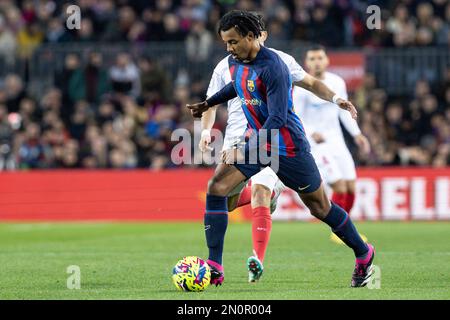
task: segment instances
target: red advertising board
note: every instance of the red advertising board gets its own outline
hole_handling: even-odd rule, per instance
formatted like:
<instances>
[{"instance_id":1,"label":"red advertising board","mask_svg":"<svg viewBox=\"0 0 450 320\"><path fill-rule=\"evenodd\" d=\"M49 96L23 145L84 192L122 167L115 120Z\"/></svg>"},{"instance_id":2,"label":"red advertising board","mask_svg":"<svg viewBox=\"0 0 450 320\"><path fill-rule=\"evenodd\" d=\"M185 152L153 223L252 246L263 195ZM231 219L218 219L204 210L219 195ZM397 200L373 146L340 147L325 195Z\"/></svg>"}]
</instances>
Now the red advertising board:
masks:
<instances>
[{"instance_id":1,"label":"red advertising board","mask_svg":"<svg viewBox=\"0 0 450 320\"><path fill-rule=\"evenodd\" d=\"M330 65L328 71L335 73L342 77L345 81L347 85L347 89L350 91L354 91L356 88L362 84L365 72L365 57L363 53L355 52L329 52L328 54L330 61Z\"/></svg>"},{"instance_id":2,"label":"red advertising board","mask_svg":"<svg viewBox=\"0 0 450 320\"><path fill-rule=\"evenodd\" d=\"M202 220L204 208L204 193L211 171L200 171L178 170L161 172L139 171L40 171L9 173L0 173L0 220L131 220Z\"/></svg>"},{"instance_id":3,"label":"red advertising board","mask_svg":"<svg viewBox=\"0 0 450 320\"><path fill-rule=\"evenodd\" d=\"M350 216L355 220L450 220L450 169L416 169L394 168L387 169L381 168L366 168L358 170L358 179L356 185L356 200ZM277 211L273 219L288 220L309 220L313 219L296 194L290 190L285 190L279 199Z\"/></svg>"},{"instance_id":4,"label":"red advertising board","mask_svg":"<svg viewBox=\"0 0 450 320\"><path fill-rule=\"evenodd\" d=\"M131 171L43 171L0 173L0 220L5 221L124 221L136 221L140 220L157 221L201 221L203 217L207 181L212 174L212 170L176 170L157 172L141 170ZM380 220L450 220L450 169L438 169L366 168L358 170L357 192L355 205L351 213L353 219ZM277 210L272 218L283 220L312 220L311 215L306 211L298 197L287 189L280 197ZM232 221L249 219L251 215L250 207L246 206L229 215Z\"/></svg>"}]
</instances>

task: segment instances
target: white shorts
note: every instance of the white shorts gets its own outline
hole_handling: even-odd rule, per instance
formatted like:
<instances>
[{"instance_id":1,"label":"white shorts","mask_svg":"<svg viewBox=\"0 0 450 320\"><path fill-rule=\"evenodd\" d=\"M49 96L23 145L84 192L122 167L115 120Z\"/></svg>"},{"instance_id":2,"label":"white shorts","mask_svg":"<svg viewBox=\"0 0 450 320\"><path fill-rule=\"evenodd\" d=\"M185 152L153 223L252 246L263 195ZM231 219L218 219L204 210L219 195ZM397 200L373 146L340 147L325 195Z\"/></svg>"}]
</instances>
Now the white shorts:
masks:
<instances>
[{"instance_id":1,"label":"white shorts","mask_svg":"<svg viewBox=\"0 0 450 320\"><path fill-rule=\"evenodd\" d=\"M334 147L326 143L312 145L311 151L323 179L328 184L332 184L342 179L345 180L356 180L356 171L354 161L347 147L340 147L336 146Z\"/></svg>"},{"instance_id":2,"label":"white shorts","mask_svg":"<svg viewBox=\"0 0 450 320\"><path fill-rule=\"evenodd\" d=\"M251 177L251 180L253 185L258 184L267 187L272 193L278 181L281 183L281 182L278 177L270 167L266 167L257 174Z\"/></svg>"},{"instance_id":3,"label":"white shorts","mask_svg":"<svg viewBox=\"0 0 450 320\"><path fill-rule=\"evenodd\" d=\"M266 167L258 173L250 178L252 185L258 184L267 187L272 193L276 189L282 190L286 188L278 177L270 167ZM230 197L239 194L242 190L242 189L248 185L249 180L242 182L231 191L228 195Z\"/></svg>"},{"instance_id":4,"label":"white shorts","mask_svg":"<svg viewBox=\"0 0 450 320\"><path fill-rule=\"evenodd\" d=\"M223 142L222 151L234 148L235 147L240 143L241 143L243 139L242 136L238 136L230 135L225 134L224 140Z\"/></svg>"}]
</instances>

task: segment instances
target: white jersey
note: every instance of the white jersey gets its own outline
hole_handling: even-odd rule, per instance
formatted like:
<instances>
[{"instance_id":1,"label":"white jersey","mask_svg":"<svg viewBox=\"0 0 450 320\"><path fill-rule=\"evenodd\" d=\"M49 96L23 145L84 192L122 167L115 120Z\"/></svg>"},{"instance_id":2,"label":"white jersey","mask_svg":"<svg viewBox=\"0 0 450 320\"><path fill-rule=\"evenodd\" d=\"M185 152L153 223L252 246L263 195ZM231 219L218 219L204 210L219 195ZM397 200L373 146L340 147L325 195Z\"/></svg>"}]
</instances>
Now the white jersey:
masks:
<instances>
[{"instance_id":1,"label":"white jersey","mask_svg":"<svg viewBox=\"0 0 450 320\"><path fill-rule=\"evenodd\" d=\"M242 108L240 99L237 97L228 101L228 119L224 141L223 149L229 149L234 145L236 141L242 138L247 127L247 121ZM228 63L229 55L219 62L213 72L212 78L211 78L207 92L207 98L213 95L231 82L231 76ZM296 61L292 56L284 52L270 48L273 51L279 55L282 60L287 66L291 74L293 82L301 81L305 76L305 71Z\"/></svg>"},{"instance_id":2,"label":"white jersey","mask_svg":"<svg viewBox=\"0 0 450 320\"><path fill-rule=\"evenodd\" d=\"M321 134L329 145L342 147L346 147L342 131L340 125L339 120L341 120L344 126L353 137L361 133L357 122L351 116L350 112L342 109L334 103L323 100L312 93L302 88L295 87L293 91L293 99L295 111L300 118L305 128L306 133L312 146L315 144L310 135L316 132ZM339 96L344 99L348 99L345 81L339 76L329 72L325 72L324 79L320 79Z\"/></svg>"}]
</instances>

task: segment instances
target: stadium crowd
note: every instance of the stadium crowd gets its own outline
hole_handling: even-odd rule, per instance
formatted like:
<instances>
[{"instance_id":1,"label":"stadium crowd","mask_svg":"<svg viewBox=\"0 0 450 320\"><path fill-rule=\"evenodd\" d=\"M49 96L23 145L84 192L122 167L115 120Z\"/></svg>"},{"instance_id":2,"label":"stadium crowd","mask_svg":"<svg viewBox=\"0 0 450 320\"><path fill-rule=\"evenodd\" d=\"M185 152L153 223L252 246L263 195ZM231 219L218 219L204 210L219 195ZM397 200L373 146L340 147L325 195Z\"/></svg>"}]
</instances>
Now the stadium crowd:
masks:
<instances>
[{"instance_id":1,"label":"stadium crowd","mask_svg":"<svg viewBox=\"0 0 450 320\"><path fill-rule=\"evenodd\" d=\"M174 129L185 128L192 132L194 124L184 104L203 98L206 82L190 82L189 76L179 73L175 80L151 56L134 56L125 52L118 54L113 64L107 64L100 52L93 50L84 58L72 53L66 56L63 69L54 75L54 86L38 96L29 93L26 77L17 73L0 74L0 169L69 168L151 168L156 170L175 166L171 158L171 151L175 143L170 140ZM394 47L437 46L447 50L450 43L450 3L445 0L422 1L410 0L369 2L382 6L381 30L368 30L365 25L367 3L363 1L303 0L290 1L272 0L251 1L245 0L158 0L154 1L136 0L84 0L68 2L45 0L29 0L17 1L5 0L0 2L0 62L12 65L18 60L28 60L39 46L46 43L85 42L112 42L183 41L191 63L201 63L208 58L209 49L219 40L214 31L221 14L231 8L260 11L266 19L270 36L279 40L301 40L321 43L331 48L358 46L381 48ZM351 94L351 99L359 109L360 126L371 142L373 148L370 156L364 157L353 150L359 165L400 165L445 166L450 164L450 68L447 68L445 82L437 84L418 79L413 96L391 96L379 86L374 75L366 74L363 84ZM82 19L80 30L68 30L65 26L66 6L75 3L80 6ZM226 123L226 108L220 108L216 129L224 130Z\"/></svg>"}]
</instances>

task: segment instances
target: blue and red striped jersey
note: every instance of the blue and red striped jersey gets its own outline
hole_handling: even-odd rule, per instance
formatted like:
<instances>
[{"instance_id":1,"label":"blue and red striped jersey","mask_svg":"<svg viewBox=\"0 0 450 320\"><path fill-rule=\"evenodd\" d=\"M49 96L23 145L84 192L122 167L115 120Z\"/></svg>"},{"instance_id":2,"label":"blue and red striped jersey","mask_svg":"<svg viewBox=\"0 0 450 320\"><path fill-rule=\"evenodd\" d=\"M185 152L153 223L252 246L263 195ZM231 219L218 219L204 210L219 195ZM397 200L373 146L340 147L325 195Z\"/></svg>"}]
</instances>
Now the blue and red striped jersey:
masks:
<instances>
[{"instance_id":1,"label":"blue and red striped jersey","mask_svg":"<svg viewBox=\"0 0 450 320\"><path fill-rule=\"evenodd\" d=\"M254 60L248 63L244 63L234 59L230 55L229 62L229 67L233 85L237 95L241 100L244 113L247 119L249 128L258 131L261 129L267 129L269 133L271 129L279 129L278 142L278 153L285 156L292 157L300 150L310 150L303 126L300 120L294 111L292 92L292 81L290 73L287 66L276 53L262 46Z\"/></svg>"}]
</instances>

